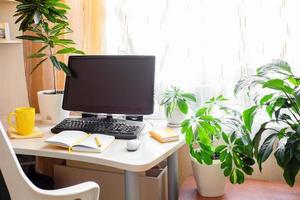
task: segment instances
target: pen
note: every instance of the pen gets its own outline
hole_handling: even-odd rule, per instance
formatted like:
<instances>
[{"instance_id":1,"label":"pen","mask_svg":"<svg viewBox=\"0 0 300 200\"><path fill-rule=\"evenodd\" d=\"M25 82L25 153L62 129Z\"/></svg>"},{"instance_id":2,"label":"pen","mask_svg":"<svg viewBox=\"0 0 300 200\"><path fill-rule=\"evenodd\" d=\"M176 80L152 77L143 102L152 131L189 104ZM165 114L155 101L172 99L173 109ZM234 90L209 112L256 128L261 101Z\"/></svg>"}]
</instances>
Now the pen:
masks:
<instances>
[{"instance_id":1,"label":"pen","mask_svg":"<svg viewBox=\"0 0 300 200\"><path fill-rule=\"evenodd\" d=\"M97 136L94 138L96 143L98 147L101 147L101 141L100 140Z\"/></svg>"}]
</instances>

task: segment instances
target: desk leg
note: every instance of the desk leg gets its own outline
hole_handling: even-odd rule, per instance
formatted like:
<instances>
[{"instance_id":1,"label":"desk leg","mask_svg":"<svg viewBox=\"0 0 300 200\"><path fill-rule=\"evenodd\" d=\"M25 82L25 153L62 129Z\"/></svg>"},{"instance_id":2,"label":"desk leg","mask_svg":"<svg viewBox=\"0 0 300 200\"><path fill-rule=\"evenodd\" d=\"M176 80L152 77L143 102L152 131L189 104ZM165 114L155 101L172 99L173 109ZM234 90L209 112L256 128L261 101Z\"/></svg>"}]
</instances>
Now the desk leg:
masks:
<instances>
[{"instance_id":1,"label":"desk leg","mask_svg":"<svg viewBox=\"0 0 300 200\"><path fill-rule=\"evenodd\" d=\"M168 199L171 200L177 200L178 198L178 161L177 152L176 152L169 156L167 160L168 166Z\"/></svg>"},{"instance_id":2,"label":"desk leg","mask_svg":"<svg viewBox=\"0 0 300 200\"><path fill-rule=\"evenodd\" d=\"M125 171L125 200L139 200L140 198L139 178L137 173L135 172Z\"/></svg>"}]
</instances>

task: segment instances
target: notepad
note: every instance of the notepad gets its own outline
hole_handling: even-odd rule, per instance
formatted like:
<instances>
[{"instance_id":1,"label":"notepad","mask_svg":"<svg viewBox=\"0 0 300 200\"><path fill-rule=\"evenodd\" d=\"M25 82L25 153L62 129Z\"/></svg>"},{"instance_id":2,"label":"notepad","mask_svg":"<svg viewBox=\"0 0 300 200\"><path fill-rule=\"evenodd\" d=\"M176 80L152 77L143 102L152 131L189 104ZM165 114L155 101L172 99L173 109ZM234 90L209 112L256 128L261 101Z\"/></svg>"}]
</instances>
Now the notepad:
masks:
<instances>
[{"instance_id":1,"label":"notepad","mask_svg":"<svg viewBox=\"0 0 300 200\"><path fill-rule=\"evenodd\" d=\"M115 138L116 137L108 135L100 134L89 134L82 131L64 131L47 139L45 142L49 144L61 147L67 148L72 151L85 152L91 152L98 153L102 152L107 148L114 142ZM97 137L100 142L101 140L101 145L99 145L96 141L95 137Z\"/></svg>"},{"instance_id":2,"label":"notepad","mask_svg":"<svg viewBox=\"0 0 300 200\"><path fill-rule=\"evenodd\" d=\"M151 136L157 140L162 143L168 142L175 141L179 140L179 134L174 132L175 131L169 128L164 128L166 129L154 130L149 132L150 136Z\"/></svg>"}]
</instances>

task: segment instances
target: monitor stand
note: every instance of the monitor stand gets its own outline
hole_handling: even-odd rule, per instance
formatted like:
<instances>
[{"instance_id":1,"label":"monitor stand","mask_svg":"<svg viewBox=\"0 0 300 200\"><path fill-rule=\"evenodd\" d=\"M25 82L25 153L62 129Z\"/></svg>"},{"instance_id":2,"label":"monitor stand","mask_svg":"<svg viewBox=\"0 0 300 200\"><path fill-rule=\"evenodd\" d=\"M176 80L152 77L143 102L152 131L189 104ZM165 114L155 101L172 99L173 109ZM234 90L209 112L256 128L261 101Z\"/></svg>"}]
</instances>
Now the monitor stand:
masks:
<instances>
[{"instance_id":1,"label":"monitor stand","mask_svg":"<svg viewBox=\"0 0 300 200\"><path fill-rule=\"evenodd\" d=\"M142 123L143 119L143 116L141 115L136 115L138 116L132 115L128 115L130 116L126 116L126 120L133 121L141 121ZM93 117L96 118L99 116L96 114L86 113L82 113L82 118L89 118ZM109 114L108 113L106 118L108 119L112 119L113 117L113 116Z\"/></svg>"},{"instance_id":2,"label":"monitor stand","mask_svg":"<svg viewBox=\"0 0 300 200\"><path fill-rule=\"evenodd\" d=\"M143 116L142 115L140 116L136 116L130 115L132 116L126 116L126 120L135 121L141 121L142 123L143 119Z\"/></svg>"}]
</instances>

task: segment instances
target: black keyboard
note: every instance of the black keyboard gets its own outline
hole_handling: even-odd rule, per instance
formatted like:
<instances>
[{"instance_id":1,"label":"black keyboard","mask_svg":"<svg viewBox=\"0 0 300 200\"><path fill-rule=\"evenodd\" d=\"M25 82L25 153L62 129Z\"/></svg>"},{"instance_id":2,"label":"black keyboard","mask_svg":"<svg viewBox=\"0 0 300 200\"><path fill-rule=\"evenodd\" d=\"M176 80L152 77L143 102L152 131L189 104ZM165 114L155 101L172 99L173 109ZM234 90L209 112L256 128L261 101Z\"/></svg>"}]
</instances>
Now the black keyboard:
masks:
<instances>
[{"instance_id":1,"label":"black keyboard","mask_svg":"<svg viewBox=\"0 0 300 200\"><path fill-rule=\"evenodd\" d=\"M51 130L52 133L58 133L62 131L69 130L80 130L89 133L98 133L110 135L115 136L116 139L136 139L138 134L141 132L144 127L144 123L142 122L132 121L119 119L105 118L66 118L61 122L53 128Z\"/></svg>"}]
</instances>

